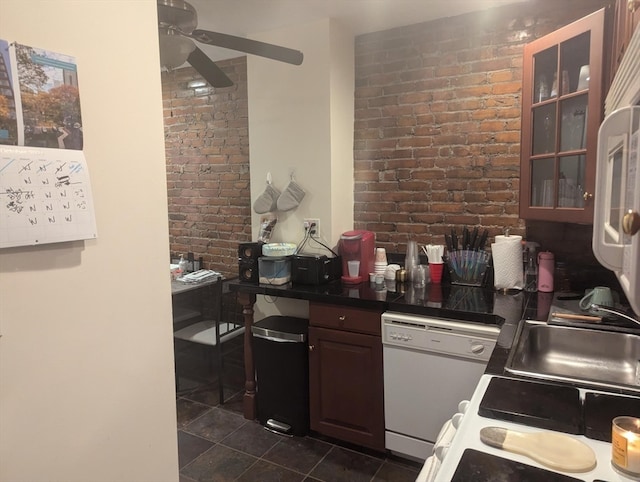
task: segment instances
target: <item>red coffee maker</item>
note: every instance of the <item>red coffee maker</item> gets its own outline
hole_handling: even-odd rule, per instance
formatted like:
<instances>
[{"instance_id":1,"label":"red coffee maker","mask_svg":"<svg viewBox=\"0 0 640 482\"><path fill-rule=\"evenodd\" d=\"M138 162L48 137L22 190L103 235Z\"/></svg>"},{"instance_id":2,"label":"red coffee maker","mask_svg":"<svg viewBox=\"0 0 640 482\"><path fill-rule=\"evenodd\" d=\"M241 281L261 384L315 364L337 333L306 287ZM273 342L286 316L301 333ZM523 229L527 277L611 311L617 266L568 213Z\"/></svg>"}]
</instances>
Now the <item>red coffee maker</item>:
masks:
<instances>
[{"instance_id":1,"label":"red coffee maker","mask_svg":"<svg viewBox=\"0 0 640 482\"><path fill-rule=\"evenodd\" d=\"M339 251L342 258L342 282L349 284L357 284L362 282L367 279L370 273L374 272L375 248L375 233L363 230L354 230L343 233L340 238Z\"/></svg>"}]
</instances>

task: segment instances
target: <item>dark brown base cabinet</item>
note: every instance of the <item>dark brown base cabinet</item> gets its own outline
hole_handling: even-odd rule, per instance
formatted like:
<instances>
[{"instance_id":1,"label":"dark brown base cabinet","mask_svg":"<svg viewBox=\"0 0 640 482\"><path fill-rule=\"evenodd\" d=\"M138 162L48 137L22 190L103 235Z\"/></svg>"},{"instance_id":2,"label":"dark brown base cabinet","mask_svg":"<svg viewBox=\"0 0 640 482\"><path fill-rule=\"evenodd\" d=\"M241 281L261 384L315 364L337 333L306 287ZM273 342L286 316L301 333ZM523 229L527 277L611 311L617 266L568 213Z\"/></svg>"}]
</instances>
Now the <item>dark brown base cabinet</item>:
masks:
<instances>
[{"instance_id":1,"label":"dark brown base cabinet","mask_svg":"<svg viewBox=\"0 0 640 482\"><path fill-rule=\"evenodd\" d=\"M310 429L327 436L384 452L384 420L382 346L380 332L380 312L373 310L360 310L342 306L310 303L309 354L310 386Z\"/></svg>"}]
</instances>

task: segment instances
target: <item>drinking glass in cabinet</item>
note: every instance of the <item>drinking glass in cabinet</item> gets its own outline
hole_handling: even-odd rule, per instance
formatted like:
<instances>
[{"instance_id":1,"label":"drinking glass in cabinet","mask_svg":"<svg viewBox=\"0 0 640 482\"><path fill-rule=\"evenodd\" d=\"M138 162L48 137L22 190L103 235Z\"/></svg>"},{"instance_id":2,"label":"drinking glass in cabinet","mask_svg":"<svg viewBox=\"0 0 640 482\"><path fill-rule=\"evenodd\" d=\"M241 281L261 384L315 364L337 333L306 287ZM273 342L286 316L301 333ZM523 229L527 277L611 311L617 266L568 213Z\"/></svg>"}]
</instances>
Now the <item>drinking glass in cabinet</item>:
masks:
<instances>
[{"instance_id":1,"label":"drinking glass in cabinet","mask_svg":"<svg viewBox=\"0 0 640 482\"><path fill-rule=\"evenodd\" d=\"M541 75L538 82L536 89L536 95L535 102L542 102L550 98L550 93L549 84L545 75Z\"/></svg>"},{"instance_id":2,"label":"drinking glass in cabinet","mask_svg":"<svg viewBox=\"0 0 640 482\"><path fill-rule=\"evenodd\" d=\"M533 103L537 103L545 101L549 99L551 95L551 90L553 87L554 76L557 78L557 69L558 51L556 47L553 47L535 55L534 66L534 77L535 81L534 90Z\"/></svg>"},{"instance_id":3,"label":"drinking glass in cabinet","mask_svg":"<svg viewBox=\"0 0 640 482\"><path fill-rule=\"evenodd\" d=\"M562 72L561 89L561 95L566 95L570 93L571 91L569 74L567 70L563 70Z\"/></svg>"},{"instance_id":4,"label":"drinking glass in cabinet","mask_svg":"<svg viewBox=\"0 0 640 482\"><path fill-rule=\"evenodd\" d=\"M560 150L562 152L585 149L586 145L587 98L587 95L582 95L562 101L561 111Z\"/></svg>"},{"instance_id":5,"label":"drinking glass in cabinet","mask_svg":"<svg viewBox=\"0 0 640 482\"><path fill-rule=\"evenodd\" d=\"M531 161L531 206L538 207L553 207L555 203L554 180L554 158L546 158L544 159L536 159Z\"/></svg>"},{"instance_id":6,"label":"drinking glass in cabinet","mask_svg":"<svg viewBox=\"0 0 640 482\"><path fill-rule=\"evenodd\" d=\"M537 155L555 152L556 138L556 106L554 102L540 107L536 107L533 112L533 130L532 155Z\"/></svg>"},{"instance_id":7,"label":"drinking glass in cabinet","mask_svg":"<svg viewBox=\"0 0 640 482\"><path fill-rule=\"evenodd\" d=\"M578 83L577 90L581 90L588 89L589 85L590 77L590 69L589 65L583 65L580 69L579 78Z\"/></svg>"},{"instance_id":8,"label":"drinking glass in cabinet","mask_svg":"<svg viewBox=\"0 0 640 482\"><path fill-rule=\"evenodd\" d=\"M581 155L575 156L566 156L559 159L558 203L558 207L571 208L582 208L584 205L584 182L586 163L586 156Z\"/></svg>"},{"instance_id":9,"label":"drinking glass in cabinet","mask_svg":"<svg viewBox=\"0 0 640 482\"><path fill-rule=\"evenodd\" d=\"M554 73L552 85L550 93L550 98L554 98L558 96L558 84L557 73Z\"/></svg>"},{"instance_id":10,"label":"drinking glass in cabinet","mask_svg":"<svg viewBox=\"0 0 640 482\"><path fill-rule=\"evenodd\" d=\"M589 65L590 43L591 36L589 32L586 32L562 43L560 47L561 70L563 79L561 83L563 86L561 90L564 95L589 88L586 79L588 75Z\"/></svg>"}]
</instances>

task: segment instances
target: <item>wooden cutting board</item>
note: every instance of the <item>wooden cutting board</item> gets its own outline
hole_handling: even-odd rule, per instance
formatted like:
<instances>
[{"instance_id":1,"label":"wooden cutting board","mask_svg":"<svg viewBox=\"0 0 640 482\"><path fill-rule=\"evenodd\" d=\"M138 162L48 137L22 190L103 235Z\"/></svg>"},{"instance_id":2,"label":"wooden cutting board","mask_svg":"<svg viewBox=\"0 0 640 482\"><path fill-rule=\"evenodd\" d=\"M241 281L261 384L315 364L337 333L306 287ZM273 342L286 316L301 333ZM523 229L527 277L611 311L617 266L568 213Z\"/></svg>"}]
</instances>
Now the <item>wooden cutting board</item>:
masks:
<instances>
[{"instance_id":1,"label":"wooden cutting board","mask_svg":"<svg viewBox=\"0 0 640 482\"><path fill-rule=\"evenodd\" d=\"M596 467L596 455L588 445L570 436L553 432L541 432L525 433L498 427L486 427L480 430L481 441L490 446L526 456L551 469L567 472L586 472Z\"/></svg>"}]
</instances>

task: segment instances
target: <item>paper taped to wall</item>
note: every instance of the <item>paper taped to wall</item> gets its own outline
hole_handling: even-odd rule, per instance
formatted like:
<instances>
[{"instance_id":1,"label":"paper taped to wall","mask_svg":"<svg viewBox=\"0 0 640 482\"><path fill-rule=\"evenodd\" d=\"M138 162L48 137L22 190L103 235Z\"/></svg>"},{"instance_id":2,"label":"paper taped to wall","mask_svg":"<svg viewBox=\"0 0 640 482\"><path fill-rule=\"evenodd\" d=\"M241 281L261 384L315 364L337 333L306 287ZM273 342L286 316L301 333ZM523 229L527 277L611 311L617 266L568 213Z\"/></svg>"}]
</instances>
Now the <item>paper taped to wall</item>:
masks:
<instances>
[{"instance_id":1,"label":"paper taped to wall","mask_svg":"<svg viewBox=\"0 0 640 482\"><path fill-rule=\"evenodd\" d=\"M88 170L83 151L62 149L44 149L15 146L0 146L0 248L27 245L33 245L96 238L97 234L91 188Z\"/></svg>"}]
</instances>

